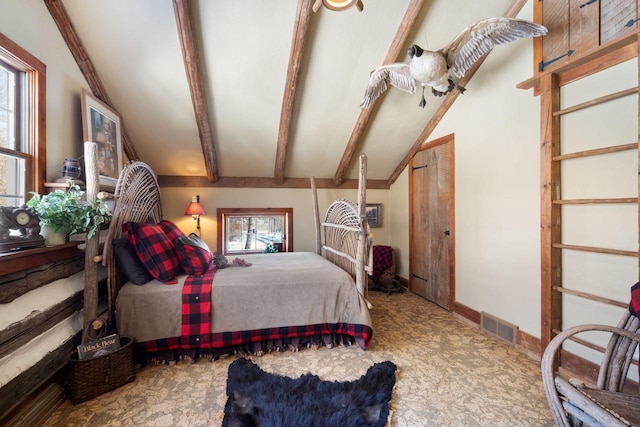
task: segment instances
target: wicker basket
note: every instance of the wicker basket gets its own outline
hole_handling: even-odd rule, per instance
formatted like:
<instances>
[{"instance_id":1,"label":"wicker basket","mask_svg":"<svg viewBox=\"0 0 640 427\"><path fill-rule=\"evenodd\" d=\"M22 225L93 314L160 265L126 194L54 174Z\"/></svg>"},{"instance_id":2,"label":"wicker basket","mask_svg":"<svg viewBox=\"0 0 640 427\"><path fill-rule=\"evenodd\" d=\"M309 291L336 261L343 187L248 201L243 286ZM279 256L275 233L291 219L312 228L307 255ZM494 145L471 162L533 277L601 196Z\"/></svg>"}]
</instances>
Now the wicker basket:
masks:
<instances>
[{"instance_id":1,"label":"wicker basket","mask_svg":"<svg viewBox=\"0 0 640 427\"><path fill-rule=\"evenodd\" d=\"M70 373L67 385L67 394L70 400L75 404L88 400L133 381L135 378L133 358L132 341L126 337L121 337L121 348L106 355L79 361L77 353L72 354L68 359Z\"/></svg>"}]
</instances>

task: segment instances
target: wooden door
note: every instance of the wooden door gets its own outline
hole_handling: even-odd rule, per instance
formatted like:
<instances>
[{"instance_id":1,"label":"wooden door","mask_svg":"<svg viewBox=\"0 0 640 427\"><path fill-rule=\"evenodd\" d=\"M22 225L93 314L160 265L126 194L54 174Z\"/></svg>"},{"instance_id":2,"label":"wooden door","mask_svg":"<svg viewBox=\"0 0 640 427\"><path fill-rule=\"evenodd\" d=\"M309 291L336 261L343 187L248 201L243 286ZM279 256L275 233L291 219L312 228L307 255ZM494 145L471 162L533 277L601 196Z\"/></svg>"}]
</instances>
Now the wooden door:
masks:
<instances>
[{"instance_id":1,"label":"wooden door","mask_svg":"<svg viewBox=\"0 0 640 427\"><path fill-rule=\"evenodd\" d=\"M451 135L428 144L414 156L409 165L410 169L409 185L410 189L410 290L415 293L449 310L454 300L453 225L453 180L454 151L453 136Z\"/></svg>"}]
</instances>

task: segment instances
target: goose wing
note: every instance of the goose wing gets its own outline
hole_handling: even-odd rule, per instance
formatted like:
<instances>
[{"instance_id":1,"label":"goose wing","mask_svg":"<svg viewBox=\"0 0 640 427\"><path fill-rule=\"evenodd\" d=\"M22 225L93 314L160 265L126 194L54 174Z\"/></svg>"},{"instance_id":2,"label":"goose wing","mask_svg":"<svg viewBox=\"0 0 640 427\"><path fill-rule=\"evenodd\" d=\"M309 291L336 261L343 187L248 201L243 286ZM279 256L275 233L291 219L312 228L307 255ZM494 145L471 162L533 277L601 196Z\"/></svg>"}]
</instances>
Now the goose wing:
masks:
<instances>
[{"instance_id":1,"label":"goose wing","mask_svg":"<svg viewBox=\"0 0 640 427\"><path fill-rule=\"evenodd\" d=\"M544 26L522 19L496 17L479 21L469 26L440 51L446 57L449 68L459 78L463 77L467 70L483 55L488 52L495 46L508 43L519 39L544 35L548 32Z\"/></svg>"},{"instance_id":2,"label":"goose wing","mask_svg":"<svg viewBox=\"0 0 640 427\"><path fill-rule=\"evenodd\" d=\"M377 68L371 73L369 83L366 89L364 97L360 106L362 108L368 108L376 101L379 96L387 90L389 84L409 93L415 92L416 88L415 79L409 73L409 68L407 63L393 63L388 65L384 65Z\"/></svg>"}]
</instances>

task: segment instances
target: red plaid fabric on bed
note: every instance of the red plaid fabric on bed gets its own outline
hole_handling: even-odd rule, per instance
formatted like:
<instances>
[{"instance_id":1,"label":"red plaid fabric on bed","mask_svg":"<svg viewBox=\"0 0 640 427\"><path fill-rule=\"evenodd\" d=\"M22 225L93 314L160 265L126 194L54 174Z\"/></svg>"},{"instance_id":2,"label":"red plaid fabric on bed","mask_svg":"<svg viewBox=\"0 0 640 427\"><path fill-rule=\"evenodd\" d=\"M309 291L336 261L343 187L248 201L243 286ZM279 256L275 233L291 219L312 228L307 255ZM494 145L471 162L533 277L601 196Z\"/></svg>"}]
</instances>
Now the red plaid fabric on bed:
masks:
<instances>
[{"instance_id":1,"label":"red plaid fabric on bed","mask_svg":"<svg viewBox=\"0 0 640 427\"><path fill-rule=\"evenodd\" d=\"M353 324L345 322L271 328L243 331L211 333L211 294L212 284L215 272L215 267L213 264L203 276L190 275L185 281L182 292L182 319L181 336L148 341L134 344L136 351L145 352L158 352L182 349L222 349L262 341L326 335L346 335L360 340L367 348L372 337L372 330L368 325Z\"/></svg>"},{"instance_id":2,"label":"red plaid fabric on bed","mask_svg":"<svg viewBox=\"0 0 640 427\"><path fill-rule=\"evenodd\" d=\"M261 329L257 330L216 333L211 333L209 346L204 347L200 344L190 347L221 349L251 343L269 340L283 339L299 337L307 337L317 335L347 335L363 341L366 349L369 345L372 335L372 330L369 326L345 323L322 324ZM136 350L144 352L154 352L186 348L181 344L183 340L179 337L169 338L136 343Z\"/></svg>"},{"instance_id":3,"label":"red plaid fabric on bed","mask_svg":"<svg viewBox=\"0 0 640 427\"><path fill-rule=\"evenodd\" d=\"M193 275L189 275L185 281L182 291L182 307L181 348L210 348L211 344L211 289L214 276L216 269L212 262L209 268L202 276Z\"/></svg>"},{"instance_id":4,"label":"red plaid fabric on bed","mask_svg":"<svg viewBox=\"0 0 640 427\"><path fill-rule=\"evenodd\" d=\"M167 284L173 284L177 283L175 277L180 271L180 264L174 248L174 244L167 236L159 224L141 223L129 222L122 225L122 230L128 234L128 240L137 256L152 277Z\"/></svg>"}]
</instances>

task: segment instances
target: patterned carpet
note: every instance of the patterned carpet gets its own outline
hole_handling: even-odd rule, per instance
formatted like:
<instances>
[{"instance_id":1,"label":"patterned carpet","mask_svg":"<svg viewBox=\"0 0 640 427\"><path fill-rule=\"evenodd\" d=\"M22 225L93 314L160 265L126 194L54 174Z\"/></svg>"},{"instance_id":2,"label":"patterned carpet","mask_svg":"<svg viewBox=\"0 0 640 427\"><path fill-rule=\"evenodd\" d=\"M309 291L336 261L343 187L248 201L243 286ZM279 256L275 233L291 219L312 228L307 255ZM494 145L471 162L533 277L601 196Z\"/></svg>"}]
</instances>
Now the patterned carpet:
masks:
<instances>
[{"instance_id":1,"label":"patterned carpet","mask_svg":"<svg viewBox=\"0 0 640 427\"><path fill-rule=\"evenodd\" d=\"M499 340L470 326L446 311L410 293L388 295L377 292L370 292L374 335L369 350L363 351L356 346L269 354L253 359L266 371L296 377L309 371L329 380L351 380L360 377L373 363L391 359L398 367L399 373L392 404L394 410L391 426L406 426L552 426L553 422L544 394L538 364ZM136 381L92 400L75 406L67 400L45 426L220 426L223 415L227 369L234 357L227 357L214 362L200 360L193 364L179 363L173 366L153 365L138 370Z\"/></svg>"}]
</instances>

